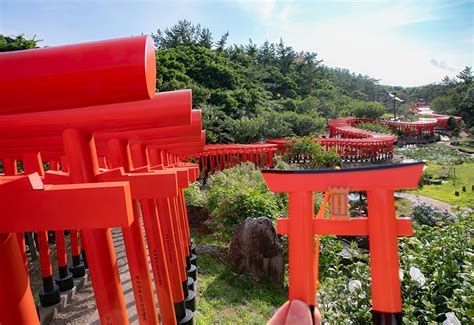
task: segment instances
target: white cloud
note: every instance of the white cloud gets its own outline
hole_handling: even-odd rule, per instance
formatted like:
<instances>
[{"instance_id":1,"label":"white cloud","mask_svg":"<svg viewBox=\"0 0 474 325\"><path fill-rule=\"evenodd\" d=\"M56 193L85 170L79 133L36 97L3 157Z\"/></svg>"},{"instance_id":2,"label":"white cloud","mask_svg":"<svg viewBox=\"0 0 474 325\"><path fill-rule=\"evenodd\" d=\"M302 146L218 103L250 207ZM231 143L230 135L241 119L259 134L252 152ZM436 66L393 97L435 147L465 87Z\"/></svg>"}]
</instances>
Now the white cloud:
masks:
<instances>
[{"instance_id":1,"label":"white cloud","mask_svg":"<svg viewBox=\"0 0 474 325\"><path fill-rule=\"evenodd\" d=\"M400 27L441 19L438 15L440 8L433 5L404 3L393 5L382 5L355 2L347 5L351 10L339 12L335 9L326 15L321 13L325 8L326 3L310 3L282 2L275 5L275 1L269 2L253 2L251 6L247 1L240 1L241 8L259 16L258 22L269 40L275 42L281 37L290 45L297 49L317 52L326 65L347 68L357 73L366 74L379 79L384 84L411 86L439 82L447 73L453 76L460 66L467 65L458 62L469 62L469 58L449 49L442 53L437 53L426 44L419 44L406 35L399 32ZM314 20L306 19L314 11ZM443 56L441 61L432 58ZM445 62L451 62L450 66Z\"/></svg>"},{"instance_id":2,"label":"white cloud","mask_svg":"<svg viewBox=\"0 0 474 325\"><path fill-rule=\"evenodd\" d=\"M448 65L444 60L441 60L439 61L433 58L430 61L430 63L436 67L441 68L439 69L446 70L452 72L458 71L457 70L457 69Z\"/></svg>"}]
</instances>

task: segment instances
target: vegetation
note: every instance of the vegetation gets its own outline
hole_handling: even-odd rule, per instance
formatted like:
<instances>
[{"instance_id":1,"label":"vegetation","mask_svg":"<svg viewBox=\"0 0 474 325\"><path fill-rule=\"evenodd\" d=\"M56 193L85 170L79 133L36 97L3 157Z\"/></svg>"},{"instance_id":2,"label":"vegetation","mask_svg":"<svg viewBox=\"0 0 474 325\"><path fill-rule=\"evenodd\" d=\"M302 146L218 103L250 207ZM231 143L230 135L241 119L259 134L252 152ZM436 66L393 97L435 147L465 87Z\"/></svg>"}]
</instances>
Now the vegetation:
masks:
<instances>
[{"instance_id":1,"label":"vegetation","mask_svg":"<svg viewBox=\"0 0 474 325\"><path fill-rule=\"evenodd\" d=\"M303 137L293 138L289 140L290 151L285 155L284 159L289 163L300 165L300 168L307 169L332 168L341 164L341 160L334 147L327 151L312 135Z\"/></svg>"},{"instance_id":2,"label":"vegetation","mask_svg":"<svg viewBox=\"0 0 474 325\"><path fill-rule=\"evenodd\" d=\"M269 191L259 170L256 170L253 164L246 163L241 165L210 176L204 189L204 194L206 201L206 205L212 213L215 227L226 233L231 233L233 226L239 225L248 217L266 217L275 220L285 203L280 197Z\"/></svg>"},{"instance_id":3,"label":"vegetation","mask_svg":"<svg viewBox=\"0 0 474 325\"><path fill-rule=\"evenodd\" d=\"M471 67L466 67L453 79L445 76L441 83L437 83L419 87L409 88L405 90L410 100L415 101L422 99L429 103L432 109L437 113L461 116L469 129L474 127L474 87L473 76Z\"/></svg>"},{"instance_id":4,"label":"vegetation","mask_svg":"<svg viewBox=\"0 0 474 325\"><path fill-rule=\"evenodd\" d=\"M198 267L199 279L199 289L197 290L198 300L198 307L195 315L197 324L264 324L271 318L273 311L284 303L287 299L287 292L281 289L277 289L271 283L256 283L247 275L237 273L218 259L208 254L200 254Z\"/></svg>"},{"instance_id":5,"label":"vegetation","mask_svg":"<svg viewBox=\"0 0 474 325\"><path fill-rule=\"evenodd\" d=\"M455 317L464 324L472 321L474 279L470 259L474 253L471 241L474 224L474 216L470 210L455 215L440 211L427 205L415 205L412 209L402 198L397 205L397 210L413 216L415 236L399 239L400 267L404 321L411 323L428 324L434 322L442 322L449 317ZM321 239L320 268L320 289L318 295L319 304L325 323L371 323L370 271L368 251L358 247L357 243L350 239L324 235ZM200 287L198 291L200 307L197 316L197 323L222 322L254 322L263 323L271 317L271 312L286 300L286 289L282 290L265 283L256 283L246 275L237 273L213 256L205 254L200 256ZM212 180L203 189L205 197L210 199L214 222L221 223L244 218L261 216L261 205L256 203L257 214L245 207L245 216L236 217L234 208L229 215L222 211L220 202L230 202L236 193L248 187L251 182L261 195L270 195L264 200L271 200L275 203L268 214L284 215L285 198L268 193L262 188L264 184L257 172L247 164L215 174ZM223 234L222 228L213 226L211 234L196 236L196 243L217 246L223 253L228 249L229 233ZM286 245L286 237L282 236L282 244ZM277 163L287 167L284 162L277 160ZM230 219L218 219L230 215Z\"/></svg>"},{"instance_id":6,"label":"vegetation","mask_svg":"<svg viewBox=\"0 0 474 325\"><path fill-rule=\"evenodd\" d=\"M383 105L379 103L375 102L370 102L354 101L354 102L350 104L352 106L350 111L352 115L356 117L363 118L377 118L382 116L385 112L386 111Z\"/></svg>"},{"instance_id":7,"label":"vegetation","mask_svg":"<svg viewBox=\"0 0 474 325\"><path fill-rule=\"evenodd\" d=\"M363 123L358 123L356 127L361 129L369 131L382 133L389 134L393 133L391 129L388 126L380 124L367 122L361 122Z\"/></svg>"},{"instance_id":8,"label":"vegetation","mask_svg":"<svg viewBox=\"0 0 474 325\"><path fill-rule=\"evenodd\" d=\"M449 165L429 164L426 172L430 174L435 178L439 178L443 176L448 178L440 185L426 185L414 191L417 195L418 194L430 197L449 203L454 206L465 207L474 207L474 193L471 188L474 183L474 163L469 164L455 165ZM466 192L461 191L464 186L466 188ZM459 194L459 196L455 195L456 190Z\"/></svg>"},{"instance_id":9,"label":"vegetation","mask_svg":"<svg viewBox=\"0 0 474 325\"><path fill-rule=\"evenodd\" d=\"M411 159L419 161L422 160L432 163L437 164L447 164L445 165L453 164L474 163L474 159L468 154L455 150L444 147L432 146L425 146L421 147L415 147L395 148L394 153L402 156L406 159Z\"/></svg>"},{"instance_id":10,"label":"vegetation","mask_svg":"<svg viewBox=\"0 0 474 325\"><path fill-rule=\"evenodd\" d=\"M0 52L14 51L21 50L36 48L41 40L36 40L34 36L33 39L26 39L23 34L16 36L7 36L0 33Z\"/></svg>"},{"instance_id":11,"label":"vegetation","mask_svg":"<svg viewBox=\"0 0 474 325\"><path fill-rule=\"evenodd\" d=\"M325 118L332 118L354 114L376 116L383 114L383 105L371 101L378 99L383 92L383 88L378 85L378 81L367 76L351 74L348 70L326 68L316 53L296 51L281 40L276 44L265 42L260 47L251 41L246 45L227 45L228 32L215 42L209 29L180 20L177 25L156 32L153 36L157 50L157 89L164 90L192 88L194 105L203 109L203 125L207 132L207 141L223 143L237 142L244 143L297 135L299 136L322 132L326 124Z\"/></svg>"}]
</instances>

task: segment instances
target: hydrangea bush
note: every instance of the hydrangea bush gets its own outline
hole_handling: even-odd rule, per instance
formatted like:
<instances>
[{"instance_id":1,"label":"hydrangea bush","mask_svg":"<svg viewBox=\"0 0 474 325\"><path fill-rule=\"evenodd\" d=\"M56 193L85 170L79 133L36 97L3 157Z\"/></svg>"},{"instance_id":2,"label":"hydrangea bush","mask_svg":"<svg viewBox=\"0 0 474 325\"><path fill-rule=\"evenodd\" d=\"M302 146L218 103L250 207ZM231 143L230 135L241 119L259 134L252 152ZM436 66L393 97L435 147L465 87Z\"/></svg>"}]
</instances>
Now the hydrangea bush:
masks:
<instances>
[{"instance_id":1,"label":"hydrangea bush","mask_svg":"<svg viewBox=\"0 0 474 325\"><path fill-rule=\"evenodd\" d=\"M431 146L421 146L417 147L406 147L402 148L394 147L394 153L400 155L401 155L407 159L422 160L434 163L441 164L453 164L474 163L474 158L470 155L457 150L453 150L448 148L437 147Z\"/></svg>"},{"instance_id":2,"label":"hydrangea bush","mask_svg":"<svg viewBox=\"0 0 474 325\"><path fill-rule=\"evenodd\" d=\"M472 211L466 211L453 215L427 207L418 206L414 208L417 215L414 225L415 236L402 238L399 241L400 274L402 293L404 322L411 324L468 324L474 322L474 279L472 261L474 254L472 239L474 228L474 217ZM320 266L320 289L318 296L324 323L337 324L352 324L371 323L371 305L369 255L367 251L358 249L354 243L348 244L343 240L334 237L324 236L321 241Z\"/></svg>"},{"instance_id":3,"label":"hydrangea bush","mask_svg":"<svg viewBox=\"0 0 474 325\"><path fill-rule=\"evenodd\" d=\"M418 202L413 205L412 219L416 222L421 225L436 226L440 226L444 225L449 224L455 221L457 216L455 214L451 214L448 210L441 210L424 202Z\"/></svg>"}]
</instances>

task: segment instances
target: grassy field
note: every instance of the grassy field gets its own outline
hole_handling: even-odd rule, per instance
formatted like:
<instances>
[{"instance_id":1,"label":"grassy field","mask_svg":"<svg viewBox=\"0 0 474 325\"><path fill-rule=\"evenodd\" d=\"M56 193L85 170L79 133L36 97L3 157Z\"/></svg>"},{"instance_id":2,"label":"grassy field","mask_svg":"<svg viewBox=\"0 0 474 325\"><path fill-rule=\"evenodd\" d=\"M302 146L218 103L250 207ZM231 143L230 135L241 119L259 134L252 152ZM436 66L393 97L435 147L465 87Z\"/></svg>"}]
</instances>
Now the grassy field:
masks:
<instances>
[{"instance_id":1,"label":"grassy field","mask_svg":"<svg viewBox=\"0 0 474 325\"><path fill-rule=\"evenodd\" d=\"M197 299L196 324L265 324L272 316L274 309L282 305L287 299L287 293L281 289L275 288L268 284L257 283L251 279L246 275L236 273L216 258L208 254L200 254L198 260L198 280Z\"/></svg>"},{"instance_id":2,"label":"grassy field","mask_svg":"<svg viewBox=\"0 0 474 325\"><path fill-rule=\"evenodd\" d=\"M474 191L471 190L471 186L474 185L474 164L450 165L429 164L427 172L431 174L436 178L442 175L453 175L455 169L455 178L451 177L441 185L426 185L421 189L414 190L413 192L422 195L431 197L451 204L454 206L474 208ZM455 196L454 191L459 191L460 196ZM465 186L467 191L462 193L462 187Z\"/></svg>"},{"instance_id":3,"label":"grassy field","mask_svg":"<svg viewBox=\"0 0 474 325\"><path fill-rule=\"evenodd\" d=\"M412 208L413 204L410 200L403 198L396 198L395 204L396 206L396 213L398 217L402 216L407 217L409 217L413 209Z\"/></svg>"}]
</instances>

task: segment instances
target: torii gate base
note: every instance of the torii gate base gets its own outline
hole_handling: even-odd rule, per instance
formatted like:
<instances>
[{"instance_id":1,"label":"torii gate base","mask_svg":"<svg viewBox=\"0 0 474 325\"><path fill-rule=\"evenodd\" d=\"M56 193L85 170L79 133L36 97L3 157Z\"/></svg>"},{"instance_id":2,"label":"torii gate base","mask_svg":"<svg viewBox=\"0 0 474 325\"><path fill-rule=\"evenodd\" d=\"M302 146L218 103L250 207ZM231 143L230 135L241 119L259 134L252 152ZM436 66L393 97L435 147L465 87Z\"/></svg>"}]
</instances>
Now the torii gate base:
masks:
<instances>
[{"instance_id":1,"label":"torii gate base","mask_svg":"<svg viewBox=\"0 0 474 325\"><path fill-rule=\"evenodd\" d=\"M373 308L373 319L375 324L402 324L402 309L399 270L397 236L412 236L411 219L397 219L395 213L394 190L401 189L416 188L423 171L423 163L410 163L412 164L392 165L375 167L333 170L301 170L293 171L263 170L263 176L270 190L274 192L288 192L288 219L278 219L277 233L288 235L289 259L289 300L298 299L304 301L313 309L315 305L316 284L314 271L315 257L313 246L315 235L364 236L369 236L372 302ZM313 192L326 192L334 188L345 188L350 191L367 191L368 218L345 218L314 219Z\"/></svg>"}]
</instances>

